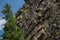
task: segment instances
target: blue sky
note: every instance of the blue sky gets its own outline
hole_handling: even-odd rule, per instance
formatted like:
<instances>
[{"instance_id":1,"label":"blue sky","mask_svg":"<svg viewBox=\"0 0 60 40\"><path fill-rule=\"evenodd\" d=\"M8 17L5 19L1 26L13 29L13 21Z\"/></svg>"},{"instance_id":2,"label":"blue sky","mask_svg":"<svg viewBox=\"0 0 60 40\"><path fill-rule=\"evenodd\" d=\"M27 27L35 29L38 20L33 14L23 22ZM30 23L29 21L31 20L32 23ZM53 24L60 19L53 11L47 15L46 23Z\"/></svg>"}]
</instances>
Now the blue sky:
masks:
<instances>
[{"instance_id":1,"label":"blue sky","mask_svg":"<svg viewBox=\"0 0 60 40\"><path fill-rule=\"evenodd\" d=\"M4 23L5 25L6 21L5 19L1 19L0 22L0 29L1 31L3 27L4 29Z\"/></svg>"},{"instance_id":2,"label":"blue sky","mask_svg":"<svg viewBox=\"0 0 60 40\"><path fill-rule=\"evenodd\" d=\"M4 27L4 23L5 25L6 21L5 19L1 19L0 22L0 36L4 33L3 29Z\"/></svg>"},{"instance_id":3,"label":"blue sky","mask_svg":"<svg viewBox=\"0 0 60 40\"><path fill-rule=\"evenodd\" d=\"M3 6L7 3L11 5L11 8L14 14L20 9L18 8L21 8L23 6L24 2L24 0L0 0L0 35L3 33L1 33L3 29L1 29L5 26L2 26L6 23L5 19L2 19L3 15L4 16L1 12L4 7Z\"/></svg>"},{"instance_id":4,"label":"blue sky","mask_svg":"<svg viewBox=\"0 0 60 40\"><path fill-rule=\"evenodd\" d=\"M6 22L6 20L5 19L1 19L0 22L0 35L2 35L4 31L3 32L4 25Z\"/></svg>"},{"instance_id":5,"label":"blue sky","mask_svg":"<svg viewBox=\"0 0 60 40\"><path fill-rule=\"evenodd\" d=\"M11 8L14 14L16 13L19 8L21 8L24 3L24 0L0 0L0 20L3 15L1 12L3 8L3 6L7 3L11 5Z\"/></svg>"}]
</instances>

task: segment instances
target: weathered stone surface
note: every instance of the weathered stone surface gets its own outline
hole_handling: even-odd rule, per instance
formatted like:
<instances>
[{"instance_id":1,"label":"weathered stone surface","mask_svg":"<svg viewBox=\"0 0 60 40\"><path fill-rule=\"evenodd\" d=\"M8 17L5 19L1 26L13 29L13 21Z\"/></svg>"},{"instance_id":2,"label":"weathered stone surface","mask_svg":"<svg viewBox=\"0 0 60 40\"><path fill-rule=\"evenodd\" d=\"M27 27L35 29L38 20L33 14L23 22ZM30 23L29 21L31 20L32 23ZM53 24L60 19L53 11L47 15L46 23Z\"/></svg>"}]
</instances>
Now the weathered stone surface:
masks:
<instances>
[{"instance_id":1,"label":"weathered stone surface","mask_svg":"<svg viewBox=\"0 0 60 40\"><path fill-rule=\"evenodd\" d=\"M60 40L60 0L24 0L25 2L25 3L21 9L19 9L16 15L17 22L17 26L18 26L24 30L25 38L28 38L30 40Z\"/></svg>"}]
</instances>

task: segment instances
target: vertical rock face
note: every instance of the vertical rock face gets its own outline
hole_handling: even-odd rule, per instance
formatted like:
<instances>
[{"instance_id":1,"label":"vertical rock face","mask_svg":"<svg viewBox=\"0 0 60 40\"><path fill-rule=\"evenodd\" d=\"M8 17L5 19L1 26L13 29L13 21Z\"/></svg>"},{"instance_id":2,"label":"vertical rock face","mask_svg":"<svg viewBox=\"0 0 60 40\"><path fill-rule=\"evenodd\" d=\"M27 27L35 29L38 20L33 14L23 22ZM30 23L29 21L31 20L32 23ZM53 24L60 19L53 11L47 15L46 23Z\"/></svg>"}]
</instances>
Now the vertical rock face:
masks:
<instances>
[{"instance_id":1,"label":"vertical rock face","mask_svg":"<svg viewBox=\"0 0 60 40\"><path fill-rule=\"evenodd\" d=\"M19 9L16 15L17 22L17 26L23 29L24 30L25 38L28 38L30 40L60 40L60 0L24 0L25 2L25 3L22 8Z\"/></svg>"}]
</instances>

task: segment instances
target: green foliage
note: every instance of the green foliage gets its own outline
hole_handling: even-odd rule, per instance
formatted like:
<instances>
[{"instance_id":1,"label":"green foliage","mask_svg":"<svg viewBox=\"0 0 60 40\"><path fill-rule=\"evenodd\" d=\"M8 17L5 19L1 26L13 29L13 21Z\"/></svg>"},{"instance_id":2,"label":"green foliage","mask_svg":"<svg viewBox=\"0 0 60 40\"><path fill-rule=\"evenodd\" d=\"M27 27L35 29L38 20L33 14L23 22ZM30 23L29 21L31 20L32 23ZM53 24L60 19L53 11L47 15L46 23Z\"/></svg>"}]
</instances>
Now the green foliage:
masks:
<instances>
[{"instance_id":1,"label":"green foliage","mask_svg":"<svg viewBox=\"0 0 60 40\"><path fill-rule=\"evenodd\" d=\"M16 21L15 16L14 18L11 8L10 10L11 6L7 4L4 6L4 9L2 11L3 14L5 14L5 18L7 22L5 25L4 30L3 40L24 40L24 31L16 26Z\"/></svg>"}]
</instances>

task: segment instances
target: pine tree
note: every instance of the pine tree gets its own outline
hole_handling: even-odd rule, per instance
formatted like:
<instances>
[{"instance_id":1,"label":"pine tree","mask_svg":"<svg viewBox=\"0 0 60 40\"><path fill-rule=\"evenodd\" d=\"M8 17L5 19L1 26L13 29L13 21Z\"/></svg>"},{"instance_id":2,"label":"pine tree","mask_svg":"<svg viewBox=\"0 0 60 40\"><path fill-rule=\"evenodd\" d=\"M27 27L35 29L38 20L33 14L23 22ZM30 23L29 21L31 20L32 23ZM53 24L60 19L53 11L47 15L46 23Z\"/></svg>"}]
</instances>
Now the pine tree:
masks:
<instances>
[{"instance_id":1,"label":"pine tree","mask_svg":"<svg viewBox=\"0 0 60 40\"><path fill-rule=\"evenodd\" d=\"M17 27L16 24L16 20L11 9L11 6L7 4L4 6L4 10L3 8L2 13L6 16L4 18L6 19L7 23L5 24L4 31L3 40L24 40L24 34L23 30Z\"/></svg>"}]
</instances>

